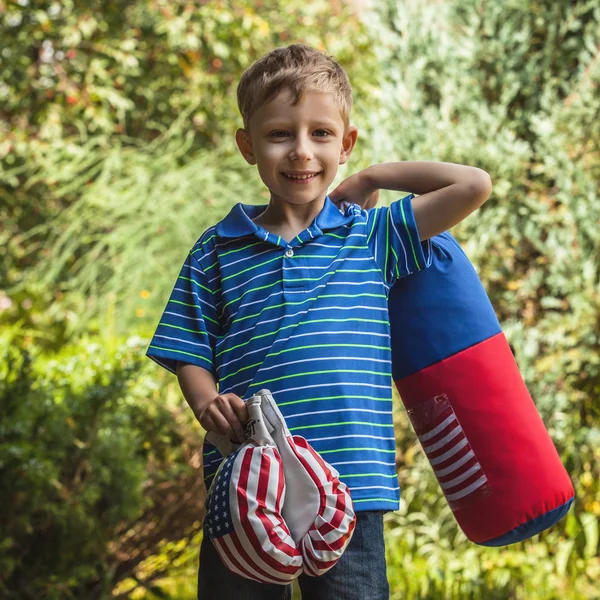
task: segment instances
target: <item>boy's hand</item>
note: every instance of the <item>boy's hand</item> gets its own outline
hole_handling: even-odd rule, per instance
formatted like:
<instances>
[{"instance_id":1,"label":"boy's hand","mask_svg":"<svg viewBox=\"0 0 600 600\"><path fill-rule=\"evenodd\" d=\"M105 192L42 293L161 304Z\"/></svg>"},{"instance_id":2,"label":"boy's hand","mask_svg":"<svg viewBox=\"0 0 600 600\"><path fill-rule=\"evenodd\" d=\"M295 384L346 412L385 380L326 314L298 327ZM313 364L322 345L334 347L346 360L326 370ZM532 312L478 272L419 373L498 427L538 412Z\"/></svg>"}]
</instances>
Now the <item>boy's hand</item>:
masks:
<instances>
[{"instance_id":1,"label":"boy's hand","mask_svg":"<svg viewBox=\"0 0 600 600\"><path fill-rule=\"evenodd\" d=\"M203 428L207 431L213 431L220 434L228 435L230 440L236 443L240 443L245 439L244 426L248 419L247 408L243 400L233 393L218 395L202 412L198 419Z\"/></svg>"},{"instance_id":2,"label":"boy's hand","mask_svg":"<svg viewBox=\"0 0 600 600\"><path fill-rule=\"evenodd\" d=\"M379 196L379 192L378 188L374 186L365 169L347 178L335 188L332 192L328 194L329 198L337 205L344 201L353 204L357 204L363 209L367 210L376 206Z\"/></svg>"}]
</instances>

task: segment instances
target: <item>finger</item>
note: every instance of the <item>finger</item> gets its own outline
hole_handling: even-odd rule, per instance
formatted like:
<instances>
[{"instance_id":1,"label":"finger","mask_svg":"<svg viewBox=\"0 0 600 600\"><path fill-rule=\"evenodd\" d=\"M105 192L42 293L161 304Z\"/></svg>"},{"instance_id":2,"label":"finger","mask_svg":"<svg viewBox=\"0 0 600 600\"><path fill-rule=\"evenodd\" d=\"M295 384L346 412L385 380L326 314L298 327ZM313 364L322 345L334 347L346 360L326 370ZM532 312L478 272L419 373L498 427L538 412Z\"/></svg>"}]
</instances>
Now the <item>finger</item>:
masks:
<instances>
[{"instance_id":1,"label":"finger","mask_svg":"<svg viewBox=\"0 0 600 600\"><path fill-rule=\"evenodd\" d=\"M244 431L244 427L230 403L230 399L220 396L217 401L218 407L222 416L224 417L232 430L231 439L239 443L245 439Z\"/></svg>"},{"instance_id":2,"label":"finger","mask_svg":"<svg viewBox=\"0 0 600 600\"><path fill-rule=\"evenodd\" d=\"M229 394L230 400L230 404L232 407L241 423L244 424L248 421L249 416L248 415L247 407L245 403L241 398L234 394Z\"/></svg>"},{"instance_id":3,"label":"finger","mask_svg":"<svg viewBox=\"0 0 600 600\"><path fill-rule=\"evenodd\" d=\"M199 419L201 425L207 432L211 431L217 433L221 433L218 428L211 416L206 413Z\"/></svg>"},{"instance_id":4,"label":"finger","mask_svg":"<svg viewBox=\"0 0 600 600\"><path fill-rule=\"evenodd\" d=\"M214 429L218 434L227 435L231 439L235 437L235 433L229 421L226 416L221 413L219 407L212 405L209 410L210 410L209 418L211 418L214 424Z\"/></svg>"},{"instance_id":5,"label":"finger","mask_svg":"<svg viewBox=\"0 0 600 600\"><path fill-rule=\"evenodd\" d=\"M203 406L198 407L198 409L194 411L197 419L200 423L207 431L212 430L207 427L209 423L213 430L214 430L215 425L211 415L211 407L217 397L217 395L214 399L207 403Z\"/></svg>"}]
</instances>

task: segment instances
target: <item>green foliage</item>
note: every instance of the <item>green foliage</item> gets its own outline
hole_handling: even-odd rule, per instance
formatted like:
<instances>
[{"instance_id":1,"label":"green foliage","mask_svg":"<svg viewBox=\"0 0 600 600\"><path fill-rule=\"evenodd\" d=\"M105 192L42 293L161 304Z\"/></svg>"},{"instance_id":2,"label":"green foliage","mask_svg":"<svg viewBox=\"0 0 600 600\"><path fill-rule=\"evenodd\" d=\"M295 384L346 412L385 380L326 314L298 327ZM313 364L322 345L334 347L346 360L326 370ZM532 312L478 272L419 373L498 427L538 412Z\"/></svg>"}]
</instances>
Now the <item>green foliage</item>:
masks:
<instances>
[{"instance_id":1,"label":"green foliage","mask_svg":"<svg viewBox=\"0 0 600 600\"><path fill-rule=\"evenodd\" d=\"M49 357L20 352L6 333L0 339L0 404L3 416L0 428L0 526L3 551L0 555L0 595L5 598L99 598L144 559L143 544L149 542L153 552L162 539L178 539L198 531L203 491L193 466L185 464L191 440L189 428L167 404L154 379L149 377L140 339L132 338L112 353L93 341L83 341ZM178 524L165 518L176 505L189 511ZM158 538L147 526L161 516L165 521ZM182 507L181 497L195 488L198 494Z\"/></svg>"},{"instance_id":2,"label":"green foliage","mask_svg":"<svg viewBox=\"0 0 600 600\"><path fill-rule=\"evenodd\" d=\"M465 540L449 514L426 459L399 459L405 511L389 518L390 541L389 572L399 597L523 597L527 598L598 597L595 584L600 576L597 533L600 514L600 413L597 400L600 390L600 200L597 183L600 177L600 98L596 92L600 78L600 6L599 2L509 3L475 1L438 3L382 2L367 22L382 35L376 51L385 70L380 93L387 99L372 119L387 124L374 137L373 163L391 160L436 160L469 164L490 172L495 190L485 206L452 230L477 268L516 356L522 374L576 487L576 502L571 514L549 532L523 544L501 550L476 548ZM399 448L415 441L406 419L399 419ZM388 191L382 199L395 199Z\"/></svg>"},{"instance_id":3,"label":"green foliage","mask_svg":"<svg viewBox=\"0 0 600 600\"><path fill-rule=\"evenodd\" d=\"M393 598L424 599L435 598L469 599L508 598L523 599L598 598L596 582L600 576L600 562L598 558L598 521L595 514L581 510L580 503L558 525L527 541L502 548L489 548L472 544L460 529L447 504L416 437L408 428L408 418L398 405L397 418L399 461L402 465L399 471L402 498L400 510L386 515L386 541L388 572Z\"/></svg>"},{"instance_id":4,"label":"green foliage","mask_svg":"<svg viewBox=\"0 0 600 600\"><path fill-rule=\"evenodd\" d=\"M387 516L388 573L394 598L598 598L600 490L600 207L598 184L600 177L600 4L597 0L516 2L380 0L357 15L346 2L147 2L103 3L11 2L0 15L0 34L5 42L0 58L0 244L8 250L0 264L0 393L1 581L0 596L99 599L114 589L118 598L192 595L203 491L195 469L200 467L198 434L171 378L143 357L144 343L120 344L135 332L148 336L153 330L184 255L203 230L223 216L235 202L267 203L268 197L255 169L246 164L232 141L240 123L234 89L243 70L271 48L299 41L324 49L346 67L354 88L353 122L359 127L359 144L335 182L373 163L401 160L439 160L477 166L489 172L495 188L487 204L453 230L477 268L516 355L520 370L577 489L575 507L557 526L527 542L502 549L476 547L460 532L397 398L398 465L403 497L401 511ZM401 194L381 192L383 203Z\"/></svg>"},{"instance_id":5,"label":"green foliage","mask_svg":"<svg viewBox=\"0 0 600 600\"><path fill-rule=\"evenodd\" d=\"M134 324L148 331L154 324L156 314L164 308L164 295L158 294L171 285L188 251L202 232L242 195L253 192L258 196L261 192L259 186L244 179L236 156L199 150L191 158L185 158L193 138L175 124L174 128L151 144L123 145L118 141L109 148L98 148L94 140L76 150L83 157L97 156L96 174L79 192L79 200L67 207L53 220L29 230L25 236L48 239L48 260L41 261L32 268L36 281L46 290L57 282L55 300L78 317L65 323L68 331L100 331L102 326L99 320L109 306L116 305L115 321L116 333L122 335ZM70 164L68 152L53 152L49 160L56 161L52 166L58 190L80 179L80 173L73 173L79 166ZM30 281L23 281L11 291L22 293L31 289Z\"/></svg>"},{"instance_id":6,"label":"green foliage","mask_svg":"<svg viewBox=\"0 0 600 600\"><path fill-rule=\"evenodd\" d=\"M60 3L49 1L37 2L35 11L13 2L0 17L0 37L11 42L0 55L0 100L5 99L0 126L6 135L0 137L0 218L4 224L0 244L8 246L8 255L0 267L0 288L31 298L32 277L52 292L48 302L71 312L66 324L67 335L99 326L88 319L103 312L109 295L115 293L117 329L124 333L134 325L149 331L151 321L138 323L139 308L155 315L165 291L173 284L173 270L199 235L241 198L266 203L258 174L244 162L233 141L236 128L243 126L237 108L235 89L242 71L267 51L298 40L333 53L354 79L358 104L374 88L378 66L371 48L374 43L348 5L333 7L327 2L225 2L213 0L197 4L168 2ZM138 293L151 290L150 302L140 307Z\"/></svg>"}]
</instances>

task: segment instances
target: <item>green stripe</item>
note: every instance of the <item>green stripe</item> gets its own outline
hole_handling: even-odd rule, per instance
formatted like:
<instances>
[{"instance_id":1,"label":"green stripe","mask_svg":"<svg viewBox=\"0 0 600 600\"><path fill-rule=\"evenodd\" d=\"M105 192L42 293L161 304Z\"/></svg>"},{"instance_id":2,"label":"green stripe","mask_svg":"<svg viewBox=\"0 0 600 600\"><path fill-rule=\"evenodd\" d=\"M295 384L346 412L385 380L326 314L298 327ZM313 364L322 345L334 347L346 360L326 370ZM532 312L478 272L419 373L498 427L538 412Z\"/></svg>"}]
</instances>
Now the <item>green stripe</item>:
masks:
<instances>
[{"instance_id":1,"label":"green stripe","mask_svg":"<svg viewBox=\"0 0 600 600\"><path fill-rule=\"evenodd\" d=\"M267 285L254 288L245 292L239 297L232 300L225 304L221 313L223 315L226 308L233 303L240 301L248 294L257 291L268 288L277 286L279 284L283 284L282 278L268 285Z\"/></svg>"},{"instance_id":2,"label":"green stripe","mask_svg":"<svg viewBox=\"0 0 600 600\"><path fill-rule=\"evenodd\" d=\"M316 345L310 345L291 348L267 354L266 357L277 356L281 354L293 351L316 348L336 347L357 347L357 344L320 344ZM381 347L373 345L360 345L359 348L368 348L382 350L387 350L391 351L391 347Z\"/></svg>"},{"instance_id":3,"label":"green stripe","mask_svg":"<svg viewBox=\"0 0 600 600\"><path fill-rule=\"evenodd\" d=\"M201 335L205 335L209 336L207 332L191 329L186 328L179 326L174 325L161 322L159 322L159 326L168 327L197 334Z\"/></svg>"},{"instance_id":4,"label":"green stripe","mask_svg":"<svg viewBox=\"0 0 600 600\"><path fill-rule=\"evenodd\" d=\"M342 422L322 424L312 425L300 426L289 428L290 431L295 431L299 430L312 429L322 427L326 427L346 425L367 425L375 427L394 427L393 423L391 424L380 424L368 422L357 422L351 421L349 422Z\"/></svg>"},{"instance_id":5,"label":"green stripe","mask_svg":"<svg viewBox=\"0 0 600 600\"><path fill-rule=\"evenodd\" d=\"M319 401L323 401L349 398L345 395L340 396L335 396L319 398L313 398L305 399L283 403L278 403L278 406L283 406L292 405L309 402ZM379 398L367 396L354 396L353 394L352 399L363 399L390 403L392 402L391 398Z\"/></svg>"},{"instance_id":6,"label":"green stripe","mask_svg":"<svg viewBox=\"0 0 600 600\"><path fill-rule=\"evenodd\" d=\"M217 451L217 449L214 450L206 453L205 452L204 456L208 456L216 453Z\"/></svg>"},{"instance_id":7,"label":"green stripe","mask_svg":"<svg viewBox=\"0 0 600 600\"><path fill-rule=\"evenodd\" d=\"M215 233L208 238L202 242L201 243L200 247L195 250L194 250L190 253L193 255L197 252L203 249L206 244L212 240L212 239L217 237L217 234Z\"/></svg>"},{"instance_id":8,"label":"green stripe","mask_svg":"<svg viewBox=\"0 0 600 600\"><path fill-rule=\"evenodd\" d=\"M254 243L248 244L248 245L241 248L228 251L221 254L219 254L219 259L223 257L233 253L240 252L249 248L261 245L262 243L261 241L260 243L256 242L258 243Z\"/></svg>"},{"instance_id":9,"label":"green stripe","mask_svg":"<svg viewBox=\"0 0 600 600\"><path fill-rule=\"evenodd\" d=\"M212 361L202 356L194 354L189 352L185 352L180 350L176 350L169 348L165 348L158 346L151 345L148 347L156 349L167 351L173 353L182 354L188 356L190 356L201 359L207 362L212 366Z\"/></svg>"},{"instance_id":10,"label":"green stripe","mask_svg":"<svg viewBox=\"0 0 600 600\"><path fill-rule=\"evenodd\" d=\"M376 294L364 293L362 294L338 294L320 295L316 298L309 298L303 301L295 302L286 302L271 306L266 307L259 312L234 320L231 325L232 326L245 320L261 316L264 312L282 307L297 306L310 302L324 298L353 298L363 297L382 298L386 299L385 294ZM311 322L317 322L316 320ZM258 326L261 323L257 323Z\"/></svg>"},{"instance_id":11,"label":"green stripe","mask_svg":"<svg viewBox=\"0 0 600 600\"><path fill-rule=\"evenodd\" d=\"M391 372L385 373L371 371L353 370L348 370L340 369L338 370L330 370L307 372L292 374L259 382L253 382L253 385L259 386L295 377L310 375L315 375L335 373L367 374L385 377L390 377L392 376Z\"/></svg>"},{"instance_id":12,"label":"green stripe","mask_svg":"<svg viewBox=\"0 0 600 600\"><path fill-rule=\"evenodd\" d=\"M259 362L240 368L238 371L231 373L219 379L220 382L223 382L231 377L235 376L242 372L243 371L259 366L263 363L263 361L259 361Z\"/></svg>"},{"instance_id":13,"label":"green stripe","mask_svg":"<svg viewBox=\"0 0 600 600\"><path fill-rule=\"evenodd\" d=\"M324 344L322 345L311 345L288 349L273 353L266 354L266 358L293 351L306 349L330 347L356 347L356 344ZM234 372L227 375L221 378L220 381L224 381L229 378L239 374L243 371L262 365L264 360L259 361L259 362L249 365L243 367ZM376 346L367 345L363 346L359 348L367 348L380 349ZM384 348L387 350L391 350L391 348ZM314 360L320 360L319 358Z\"/></svg>"},{"instance_id":14,"label":"green stripe","mask_svg":"<svg viewBox=\"0 0 600 600\"><path fill-rule=\"evenodd\" d=\"M393 450L387 450L375 448L340 448L342 449L326 450L319 451L319 454L325 454L341 452L352 451L373 451L387 453L396 453L395 449Z\"/></svg>"},{"instance_id":15,"label":"green stripe","mask_svg":"<svg viewBox=\"0 0 600 600\"><path fill-rule=\"evenodd\" d=\"M194 280L194 279L183 276L179 276L180 279L183 279L191 282L195 284L199 287L205 290L211 294L212 295L213 295L213 291L207 287L201 284Z\"/></svg>"},{"instance_id":16,"label":"green stripe","mask_svg":"<svg viewBox=\"0 0 600 600\"><path fill-rule=\"evenodd\" d=\"M401 200L400 203L401 212L404 223L404 225L408 235L412 250L414 259L417 266L418 270L421 270L421 267L417 258L415 249L410 231L408 227L406 216L404 211L403 200Z\"/></svg>"},{"instance_id":17,"label":"green stripe","mask_svg":"<svg viewBox=\"0 0 600 600\"><path fill-rule=\"evenodd\" d=\"M325 279L327 276L342 273L360 273L379 272L379 269L374 268L372 269L349 269L330 271L327 272L320 277L316 278L303 278L293 279L294 282L298 282L302 281L315 282ZM284 282L280 279L268 285L261 286L247 290L240 296L237 298L233 299L224 305L222 313L223 314L226 308L230 305L241 300L248 294L272 287L275 287Z\"/></svg>"},{"instance_id":18,"label":"green stripe","mask_svg":"<svg viewBox=\"0 0 600 600\"><path fill-rule=\"evenodd\" d=\"M342 474L339 476L343 479L354 477L374 477L393 478L397 478L398 476L397 474L391 475L387 475L380 473L366 473L364 474Z\"/></svg>"},{"instance_id":19,"label":"green stripe","mask_svg":"<svg viewBox=\"0 0 600 600\"><path fill-rule=\"evenodd\" d=\"M169 302L180 304L185 306L197 308L197 304L191 304L176 300L170 299ZM218 321L207 316L206 314L202 313L203 318L218 325L220 325Z\"/></svg>"},{"instance_id":20,"label":"green stripe","mask_svg":"<svg viewBox=\"0 0 600 600\"><path fill-rule=\"evenodd\" d=\"M374 213L373 218L371 229L371 230L367 238L367 244L368 244L371 238L374 231L376 222L379 217L379 213L380 209L376 207L375 211L375 215Z\"/></svg>"},{"instance_id":21,"label":"green stripe","mask_svg":"<svg viewBox=\"0 0 600 600\"><path fill-rule=\"evenodd\" d=\"M298 324L291 324L280 328L276 331L258 335L251 338L247 341L231 348L219 352L216 356L220 356L225 353L247 345L254 340L276 335L286 329L292 328L315 323L330 322L362 322L382 324L389 324L388 320L363 319L361 318L351 318L349 319L326 319L307 321L302 322Z\"/></svg>"},{"instance_id":22,"label":"green stripe","mask_svg":"<svg viewBox=\"0 0 600 600\"><path fill-rule=\"evenodd\" d=\"M362 499L358 499L358 500L353 498L352 500L354 504L361 502L362 502L383 501L392 503L397 504L397 500L393 500L388 498L376 498Z\"/></svg>"},{"instance_id":23,"label":"green stripe","mask_svg":"<svg viewBox=\"0 0 600 600\"><path fill-rule=\"evenodd\" d=\"M391 247L392 253L394 254L395 260L395 264L396 276L399 277L400 277L399 268L399 260L397 255L393 247Z\"/></svg>"},{"instance_id":24,"label":"green stripe","mask_svg":"<svg viewBox=\"0 0 600 600\"><path fill-rule=\"evenodd\" d=\"M221 279L221 283L227 280L240 275L247 272L255 270L263 266L273 262L282 260L283 255L277 256L252 267L240 271L228 276ZM224 268L228 265L226 265L222 268Z\"/></svg>"},{"instance_id":25,"label":"green stripe","mask_svg":"<svg viewBox=\"0 0 600 600\"><path fill-rule=\"evenodd\" d=\"M387 217L386 222L386 247L385 258L384 273L386 274L386 278L388 273L387 269L389 254L389 247L390 249L389 240L389 226L391 218L391 209L388 209Z\"/></svg>"},{"instance_id":26,"label":"green stripe","mask_svg":"<svg viewBox=\"0 0 600 600\"><path fill-rule=\"evenodd\" d=\"M324 278L328 275L333 275L339 273L361 273L378 272L380 271L376 268L371 269L359 270L361 269L345 270L331 271L327 273L321 277L317 278L303 278L295 279L292 281L318 281Z\"/></svg>"}]
</instances>

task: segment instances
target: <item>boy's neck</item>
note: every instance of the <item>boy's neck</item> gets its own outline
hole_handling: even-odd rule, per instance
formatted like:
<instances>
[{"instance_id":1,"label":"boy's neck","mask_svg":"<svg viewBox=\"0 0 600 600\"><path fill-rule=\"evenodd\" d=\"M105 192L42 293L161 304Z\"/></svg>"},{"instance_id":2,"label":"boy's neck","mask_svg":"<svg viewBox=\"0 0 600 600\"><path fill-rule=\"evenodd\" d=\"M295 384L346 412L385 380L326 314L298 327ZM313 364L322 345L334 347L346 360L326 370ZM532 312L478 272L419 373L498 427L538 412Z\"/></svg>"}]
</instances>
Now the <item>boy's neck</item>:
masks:
<instances>
[{"instance_id":1,"label":"boy's neck","mask_svg":"<svg viewBox=\"0 0 600 600\"><path fill-rule=\"evenodd\" d=\"M252 220L254 223L264 228L269 232L279 236L288 242L311 225L323 208L326 194L307 204L301 205L297 205L285 202L271 200L265 211Z\"/></svg>"}]
</instances>

